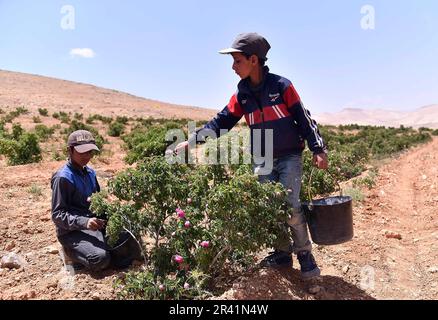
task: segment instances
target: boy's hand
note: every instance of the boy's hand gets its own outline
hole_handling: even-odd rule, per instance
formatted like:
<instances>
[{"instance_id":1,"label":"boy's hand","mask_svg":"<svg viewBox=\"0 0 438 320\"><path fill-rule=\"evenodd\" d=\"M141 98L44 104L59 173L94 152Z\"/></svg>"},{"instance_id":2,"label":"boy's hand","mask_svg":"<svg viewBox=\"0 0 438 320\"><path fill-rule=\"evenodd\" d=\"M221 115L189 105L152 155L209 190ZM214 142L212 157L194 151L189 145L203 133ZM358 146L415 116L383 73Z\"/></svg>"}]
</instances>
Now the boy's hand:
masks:
<instances>
[{"instance_id":1,"label":"boy's hand","mask_svg":"<svg viewBox=\"0 0 438 320\"><path fill-rule=\"evenodd\" d=\"M188 141L184 141L184 142L179 143L176 147L174 152L177 154L178 154L184 150L187 150L189 145L189 142Z\"/></svg>"},{"instance_id":2,"label":"boy's hand","mask_svg":"<svg viewBox=\"0 0 438 320\"><path fill-rule=\"evenodd\" d=\"M313 165L318 168L321 169L328 169L328 161L327 154L325 153L321 153L319 154L315 154L313 157Z\"/></svg>"},{"instance_id":3,"label":"boy's hand","mask_svg":"<svg viewBox=\"0 0 438 320\"><path fill-rule=\"evenodd\" d=\"M89 218L88 222L87 223L87 229L95 231L103 229L105 227L106 221L104 220L93 217L94 218Z\"/></svg>"}]
</instances>

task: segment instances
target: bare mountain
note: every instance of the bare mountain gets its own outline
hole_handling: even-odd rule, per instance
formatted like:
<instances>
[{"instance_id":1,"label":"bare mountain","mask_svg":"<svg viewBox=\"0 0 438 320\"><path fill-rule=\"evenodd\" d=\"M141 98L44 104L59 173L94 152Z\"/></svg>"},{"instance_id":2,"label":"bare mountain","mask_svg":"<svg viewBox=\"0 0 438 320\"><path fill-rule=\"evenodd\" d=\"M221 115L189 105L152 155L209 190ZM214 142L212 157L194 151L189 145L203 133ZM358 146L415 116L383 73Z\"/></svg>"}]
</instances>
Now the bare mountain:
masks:
<instances>
[{"instance_id":1,"label":"bare mountain","mask_svg":"<svg viewBox=\"0 0 438 320\"><path fill-rule=\"evenodd\" d=\"M76 112L86 114L100 114L108 116L117 115L123 115L137 117L174 118L188 118L196 120L207 120L216 114L214 110L171 104L139 97L114 90L97 87L92 85L63 80L41 76L0 70L0 108L14 108L22 106L35 111L39 108L45 108L51 112Z\"/></svg>"},{"instance_id":2,"label":"bare mountain","mask_svg":"<svg viewBox=\"0 0 438 320\"><path fill-rule=\"evenodd\" d=\"M335 113L324 113L313 116L318 123L329 125L336 125L355 124L366 125L385 126L398 127L401 125L417 128L421 127L438 128L438 105L429 105L410 112L395 111L379 109L366 110L353 108L347 108Z\"/></svg>"}]
</instances>

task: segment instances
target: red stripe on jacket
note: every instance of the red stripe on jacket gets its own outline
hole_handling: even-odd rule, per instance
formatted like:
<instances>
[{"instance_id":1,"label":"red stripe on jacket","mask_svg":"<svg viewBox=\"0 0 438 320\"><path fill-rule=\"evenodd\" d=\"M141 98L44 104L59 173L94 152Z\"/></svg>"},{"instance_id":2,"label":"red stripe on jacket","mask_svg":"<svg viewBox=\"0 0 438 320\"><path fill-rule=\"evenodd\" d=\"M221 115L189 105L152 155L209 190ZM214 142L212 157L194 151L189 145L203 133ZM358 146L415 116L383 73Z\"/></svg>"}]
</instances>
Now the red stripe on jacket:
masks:
<instances>
[{"instance_id":1,"label":"red stripe on jacket","mask_svg":"<svg viewBox=\"0 0 438 320\"><path fill-rule=\"evenodd\" d=\"M297 92L293 86L292 83L291 85L287 87L287 88L283 94L283 99L286 104L287 108L290 108L295 104L300 101L300 98Z\"/></svg>"},{"instance_id":2,"label":"red stripe on jacket","mask_svg":"<svg viewBox=\"0 0 438 320\"><path fill-rule=\"evenodd\" d=\"M234 117L242 117L244 113L243 110L238 101L237 96L235 93L231 98L228 105L228 109Z\"/></svg>"},{"instance_id":3,"label":"red stripe on jacket","mask_svg":"<svg viewBox=\"0 0 438 320\"><path fill-rule=\"evenodd\" d=\"M273 121L290 116L290 112L287 109L286 105L285 104L281 104L279 105L263 107L263 115L264 121ZM244 115L248 125L252 125L261 123L262 122L262 118L260 110L257 110L252 113Z\"/></svg>"}]
</instances>

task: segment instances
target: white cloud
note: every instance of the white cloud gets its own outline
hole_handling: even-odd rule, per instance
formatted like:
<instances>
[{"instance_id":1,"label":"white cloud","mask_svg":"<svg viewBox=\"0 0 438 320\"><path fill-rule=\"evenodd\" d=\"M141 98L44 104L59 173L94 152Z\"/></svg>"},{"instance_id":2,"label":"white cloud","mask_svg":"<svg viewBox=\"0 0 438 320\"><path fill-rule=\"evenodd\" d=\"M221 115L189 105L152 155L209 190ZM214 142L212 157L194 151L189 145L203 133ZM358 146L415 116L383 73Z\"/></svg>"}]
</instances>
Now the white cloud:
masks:
<instances>
[{"instance_id":1,"label":"white cloud","mask_svg":"<svg viewBox=\"0 0 438 320\"><path fill-rule=\"evenodd\" d=\"M79 56L77 57L88 58L93 58L95 57L95 53L92 49L88 48L73 48L75 49L71 49L70 54L72 57Z\"/></svg>"}]
</instances>

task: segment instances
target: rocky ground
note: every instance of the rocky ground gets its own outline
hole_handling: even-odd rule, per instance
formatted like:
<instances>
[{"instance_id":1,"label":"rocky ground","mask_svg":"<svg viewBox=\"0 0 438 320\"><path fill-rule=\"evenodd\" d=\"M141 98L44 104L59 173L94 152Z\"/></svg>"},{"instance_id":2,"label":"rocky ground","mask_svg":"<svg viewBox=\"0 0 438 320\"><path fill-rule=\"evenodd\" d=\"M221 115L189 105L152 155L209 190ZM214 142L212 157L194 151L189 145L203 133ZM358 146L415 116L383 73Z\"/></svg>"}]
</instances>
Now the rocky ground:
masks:
<instances>
[{"instance_id":1,"label":"rocky ground","mask_svg":"<svg viewBox=\"0 0 438 320\"><path fill-rule=\"evenodd\" d=\"M295 259L293 269L275 270L253 270L233 280L219 298L224 299L438 299L438 156L435 151L438 147L438 138L432 142L409 150L400 155L381 164L375 186L370 190L362 190L365 200L353 203L354 225L355 236L352 241L336 246L314 246L314 253L317 261L322 270L322 275L319 279L309 282L300 281L298 263ZM50 218L50 180L52 173L65 162L45 159L42 163L10 167L0 160L0 256L2 260L0 271L0 299L113 299L117 297L111 284L121 272L110 270L100 275L80 274L69 274L63 266L53 224ZM92 163L103 186L117 172L124 168L123 153L115 139L111 145L111 158L96 158Z\"/></svg>"}]
</instances>

